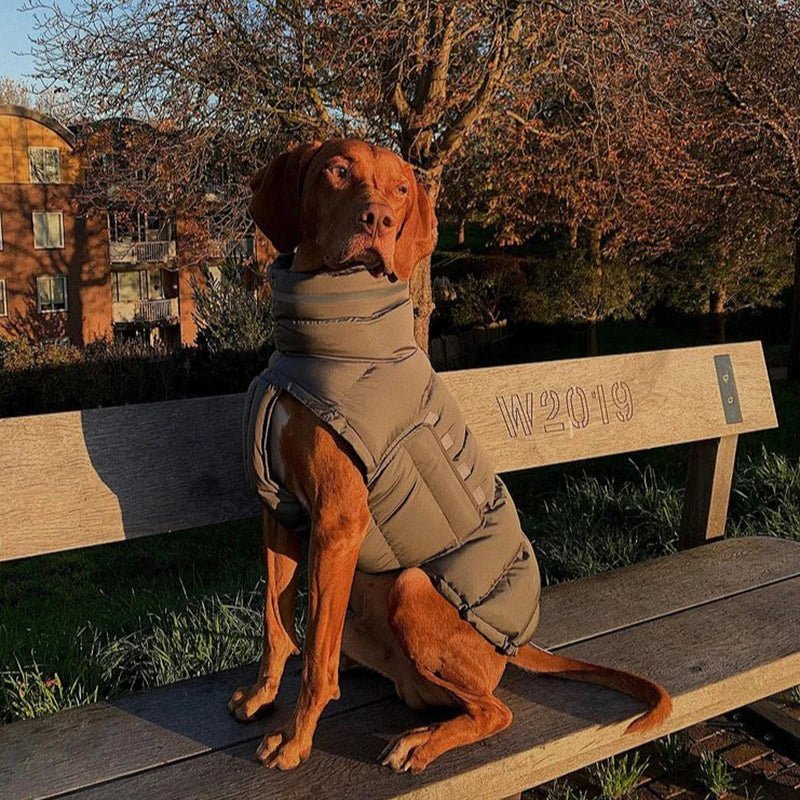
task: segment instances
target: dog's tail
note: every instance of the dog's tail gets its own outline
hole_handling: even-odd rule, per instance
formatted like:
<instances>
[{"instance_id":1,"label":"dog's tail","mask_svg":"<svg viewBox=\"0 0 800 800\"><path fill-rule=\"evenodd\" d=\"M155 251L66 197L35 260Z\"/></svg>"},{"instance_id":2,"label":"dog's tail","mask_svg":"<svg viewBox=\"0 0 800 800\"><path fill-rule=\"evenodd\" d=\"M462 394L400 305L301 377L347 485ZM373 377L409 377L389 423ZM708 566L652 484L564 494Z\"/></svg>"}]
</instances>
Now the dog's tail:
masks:
<instances>
[{"instance_id":1,"label":"dog's tail","mask_svg":"<svg viewBox=\"0 0 800 800\"><path fill-rule=\"evenodd\" d=\"M522 648L510 660L515 666L531 672L551 674L566 679L590 683L612 688L642 701L648 705L648 710L634 720L627 728L625 733L640 733L645 732L659 725L669 717L672 709L672 701L670 695L659 685L636 675L619 670L576 660L547 651L530 644Z\"/></svg>"}]
</instances>

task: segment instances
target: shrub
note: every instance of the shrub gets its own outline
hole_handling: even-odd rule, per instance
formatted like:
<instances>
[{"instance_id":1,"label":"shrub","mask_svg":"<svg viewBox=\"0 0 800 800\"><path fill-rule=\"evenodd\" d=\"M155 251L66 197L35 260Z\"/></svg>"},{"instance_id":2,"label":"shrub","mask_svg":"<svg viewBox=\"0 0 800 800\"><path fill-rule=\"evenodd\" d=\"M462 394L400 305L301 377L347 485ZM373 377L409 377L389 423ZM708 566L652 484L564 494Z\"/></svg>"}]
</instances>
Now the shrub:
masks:
<instances>
[{"instance_id":1,"label":"shrub","mask_svg":"<svg viewBox=\"0 0 800 800\"><path fill-rule=\"evenodd\" d=\"M522 316L533 322L547 323L562 322L579 323L592 321L629 319L643 315L654 299L646 284L646 274L640 265L630 262L623 256L603 260L600 266L594 264L584 251L566 250L549 262L538 264L528 272L528 286L520 302Z\"/></svg>"},{"instance_id":2,"label":"shrub","mask_svg":"<svg viewBox=\"0 0 800 800\"><path fill-rule=\"evenodd\" d=\"M222 265L218 278L213 275L208 269L204 270L205 285L201 286L196 279L192 277L192 287L196 309L194 317L198 327L198 344L213 353L236 352L256 352L264 350L271 341L273 325L270 298L261 296L257 286L247 286L245 280L246 266L240 262L229 262ZM250 270L254 280L258 274Z\"/></svg>"},{"instance_id":3,"label":"shrub","mask_svg":"<svg viewBox=\"0 0 800 800\"><path fill-rule=\"evenodd\" d=\"M199 348L179 348L170 352L161 346L151 346L141 342L96 342L83 349L55 344L32 344L23 340L3 343L0 349L0 417L176 399L246 390L251 379L266 366L269 351L208 352Z\"/></svg>"},{"instance_id":4,"label":"shrub","mask_svg":"<svg viewBox=\"0 0 800 800\"><path fill-rule=\"evenodd\" d=\"M485 263L480 270L469 270L456 274L442 274L433 279L434 299L436 303L437 327L447 329L480 325L489 326L503 321L516 319L519 298L523 292L525 282L524 273L519 263L513 260L499 260L485 259Z\"/></svg>"}]
</instances>

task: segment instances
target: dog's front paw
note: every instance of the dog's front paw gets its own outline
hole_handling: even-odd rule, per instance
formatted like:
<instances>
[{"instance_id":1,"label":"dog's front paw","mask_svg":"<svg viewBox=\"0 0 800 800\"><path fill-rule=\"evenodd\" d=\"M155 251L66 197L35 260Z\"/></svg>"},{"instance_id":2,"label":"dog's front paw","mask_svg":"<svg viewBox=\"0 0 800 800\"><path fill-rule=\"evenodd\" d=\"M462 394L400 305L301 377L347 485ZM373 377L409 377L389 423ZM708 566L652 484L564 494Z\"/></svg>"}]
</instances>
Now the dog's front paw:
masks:
<instances>
[{"instance_id":1,"label":"dog's front paw","mask_svg":"<svg viewBox=\"0 0 800 800\"><path fill-rule=\"evenodd\" d=\"M273 706L277 693L277 688L267 682L263 683L257 682L251 686L238 688L232 695L228 704L228 708L238 721L245 722L253 720L259 713Z\"/></svg>"},{"instance_id":2,"label":"dog's front paw","mask_svg":"<svg viewBox=\"0 0 800 800\"><path fill-rule=\"evenodd\" d=\"M283 770L295 769L310 756L311 744L300 740L297 736L291 736L283 731L272 734L267 734L263 739L256 753L256 759L270 768L277 768Z\"/></svg>"}]
</instances>

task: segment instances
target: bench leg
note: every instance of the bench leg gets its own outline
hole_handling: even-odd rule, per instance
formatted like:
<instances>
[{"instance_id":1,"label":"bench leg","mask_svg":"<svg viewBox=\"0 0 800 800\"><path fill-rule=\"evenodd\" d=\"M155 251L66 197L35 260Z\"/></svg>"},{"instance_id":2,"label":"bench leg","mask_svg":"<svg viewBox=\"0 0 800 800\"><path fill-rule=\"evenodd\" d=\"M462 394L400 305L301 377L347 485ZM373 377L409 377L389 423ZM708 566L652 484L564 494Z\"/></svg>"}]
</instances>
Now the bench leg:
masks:
<instances>
[{"instance_id":1,"label":"bench leg","mask_svg":"<svg viewBox=\"0 0 800 800\"><path fill-rule=\"evenodd\" d=\"M730 491L738 439L737 434L696 442L690 453L684 505L678 544L680 550L687 549L724 536Z\"/></svg>"}]
</instances>

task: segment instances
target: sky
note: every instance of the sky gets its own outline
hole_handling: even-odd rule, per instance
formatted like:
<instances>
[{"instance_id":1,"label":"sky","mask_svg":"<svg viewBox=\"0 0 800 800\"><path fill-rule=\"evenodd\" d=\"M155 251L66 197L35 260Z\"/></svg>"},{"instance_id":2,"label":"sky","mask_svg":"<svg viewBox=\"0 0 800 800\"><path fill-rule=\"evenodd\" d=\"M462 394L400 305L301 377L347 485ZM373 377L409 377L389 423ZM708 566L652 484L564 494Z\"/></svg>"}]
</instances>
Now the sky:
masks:
<instances>
[{"instance_id":1,"label":"sky","mask_svg":"<svg viewBox=\"0 0 800 800\"><path fill-rule=\"evenodd\" d=\"M26 76L30 75L34 69L29 53L31 47L28 37L33 31L33 14L19 11L19 7L24 0L0 0L0 77L10 77L31 82ZM61 6L69 6L70 2L62 2Z\"/></svg>"}]
</instances>

